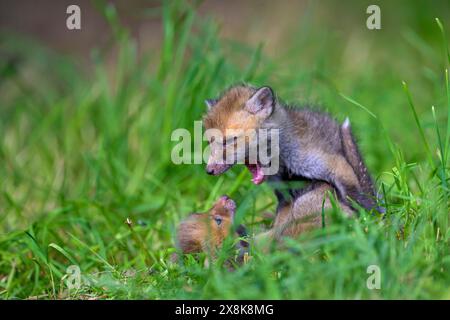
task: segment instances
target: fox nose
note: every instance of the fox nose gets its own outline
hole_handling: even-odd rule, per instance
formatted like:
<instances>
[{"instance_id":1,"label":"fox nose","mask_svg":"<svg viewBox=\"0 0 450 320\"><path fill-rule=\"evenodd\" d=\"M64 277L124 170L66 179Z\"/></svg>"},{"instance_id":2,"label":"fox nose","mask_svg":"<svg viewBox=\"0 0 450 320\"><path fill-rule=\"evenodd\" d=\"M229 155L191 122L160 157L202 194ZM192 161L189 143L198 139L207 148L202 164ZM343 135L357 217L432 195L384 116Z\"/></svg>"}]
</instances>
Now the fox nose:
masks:
<instances>
[{"instance_id":1,"label":"fox nose","mask_svg":"<svg viewBox=\"0 0 450 320\"><path fill-rule=\"evenodd\" d=\"M210 175L218 175L224 172L230 168L231 166L232 165L221 164L211 163L206 165L206 172Z\"/></svg>"}]
</instances>

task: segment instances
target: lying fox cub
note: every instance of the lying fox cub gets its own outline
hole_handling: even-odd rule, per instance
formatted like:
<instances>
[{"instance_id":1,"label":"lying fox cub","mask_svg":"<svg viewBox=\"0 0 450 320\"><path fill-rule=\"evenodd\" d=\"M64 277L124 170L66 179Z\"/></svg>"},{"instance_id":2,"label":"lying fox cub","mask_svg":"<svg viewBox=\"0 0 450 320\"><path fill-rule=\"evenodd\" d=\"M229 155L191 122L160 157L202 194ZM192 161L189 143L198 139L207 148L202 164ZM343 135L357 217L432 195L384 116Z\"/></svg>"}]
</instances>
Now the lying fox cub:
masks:
<instances>
[{"instance_id":1,"label":"lying fox cub","mask_svg":"<svg viewBox=\"0 0 450 320\"><path fill-rule=\"evenodd\" d=\"M321 226L322 224L322 211L332 209L332 205L329 199L329 195L334 192L334 188L330 185L324 182L317 182L312 182L306 187L296 192L295 199L289 202L280 203L278 208L276 217L271 230L261 234L256 237L257 244L262 239L280 239L286 236L291 237L295 237L302 233ZM177 236L178 248L185 254L190 253L209 252L214 257L214 250L221 247L223 241L230 233L233 223L236 206L234 201L226 196L222 196L207 213L193 213L183 220L179 226ZM245 255L248 251L249 247L248 241L240 240L237 247L239 254L236 263L242 263ZM349 216L353 215L352 209L342 202L336 203L343 212ZM240 237L247 237L247 233L245 227L241 225L236 229L236 235Z\"/></svg>"}]
</instances>

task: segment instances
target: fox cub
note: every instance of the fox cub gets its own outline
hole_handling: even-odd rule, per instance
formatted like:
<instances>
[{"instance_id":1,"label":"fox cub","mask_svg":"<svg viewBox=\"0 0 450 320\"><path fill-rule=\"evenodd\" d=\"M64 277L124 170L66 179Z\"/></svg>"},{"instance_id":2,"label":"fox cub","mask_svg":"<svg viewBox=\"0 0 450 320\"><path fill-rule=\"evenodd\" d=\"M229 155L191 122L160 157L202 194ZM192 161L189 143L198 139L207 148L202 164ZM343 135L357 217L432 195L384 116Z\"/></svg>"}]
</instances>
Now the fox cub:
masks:
<instances>
[{"instance_id":1,"label":"fox cub","mask_svg":"<svg viewBox=\"0 0 450 320\"><path fill-rule=\"evenodd\" d=\"M254 183L259 184L266 180L274 182L282 182L296 180L325 182L324 186L334 189L340 202L347 207L354 209L352 200L369 211L376 207L375 193L372 181L353 138L348 120L341 126L327 114L310 110L305 108L291 108L278 101L273 91L270 87L257 88L245 85L238 85L229 89L218 99L205 100L209 110L203 118L205 129L215 129L220 131L224 137L222 141L210 141L211 154L206 167L207 174L220 175L238 162L231 163L224 161L225 153L222 148L234 148L236 154L244 154L244 163L252 174ZM278 173L266 176L264 169L267 164L263 164L258 157L255 161L249 161L248 154L245 150L236 150L240 148L245 148L247 144L237 143L238 137L230 137L228 133L229 129L253 130L257 132L263 129L271 130L277 128L279 135ZM268 148L259 144L258 136L246 137L248 143L253 143L247 139L254 139L259 148ZM275 192L280 203L285 200L282 192L276 188Z\"/></svg>"}]
</instances>

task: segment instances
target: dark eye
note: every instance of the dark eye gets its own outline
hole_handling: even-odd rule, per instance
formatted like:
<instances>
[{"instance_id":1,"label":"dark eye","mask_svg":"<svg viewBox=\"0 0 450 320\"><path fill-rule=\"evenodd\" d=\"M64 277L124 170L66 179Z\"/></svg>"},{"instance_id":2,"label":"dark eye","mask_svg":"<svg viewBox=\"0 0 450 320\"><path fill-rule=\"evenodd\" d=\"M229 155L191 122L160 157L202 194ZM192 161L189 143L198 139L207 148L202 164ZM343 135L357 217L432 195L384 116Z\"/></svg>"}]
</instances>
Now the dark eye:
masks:
<instances>
[{"instance_id":1,"label":"dark eye","mask_svg":"<svg viewBox=\"0 0 450 320\"><path fill-rule=\"evenodd\" d=\"M220 226L222 222L222 218L218 217L215 217L214 219L218 226Z\"/></svg>"}]
</instances>

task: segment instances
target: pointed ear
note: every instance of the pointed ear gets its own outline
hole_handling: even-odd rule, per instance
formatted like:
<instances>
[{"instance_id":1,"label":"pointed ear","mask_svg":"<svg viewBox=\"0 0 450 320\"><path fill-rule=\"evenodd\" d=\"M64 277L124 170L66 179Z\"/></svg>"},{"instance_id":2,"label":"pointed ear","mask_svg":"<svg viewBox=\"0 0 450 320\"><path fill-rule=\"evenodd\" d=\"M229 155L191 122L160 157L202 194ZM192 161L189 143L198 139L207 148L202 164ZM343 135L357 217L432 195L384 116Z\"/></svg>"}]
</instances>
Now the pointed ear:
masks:
<instances>
[{"instance_id":1,"label":"pointed ear","mask_svg":"<svg viewBox=\"0 0 450 320\"><path fill-rule=\"evenodd\" d=\"M256 91L250 99L246 102L245 109L249 112L253 114L259 114L266 117L272 113L274 107L275 101L274 93L270 87L262 87Z\"/></svg>"},{"instance_id":2,"label":"pointed ear","mask_svg":"<svg viewBox=\"0 0 450 320\"><path fill-rule=\"evenodd\" d=\"M208 108L209 109L213 107L218 101L217 99L207 99L206 98L205 103Z\"/></svg>"}]
</instances>

